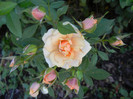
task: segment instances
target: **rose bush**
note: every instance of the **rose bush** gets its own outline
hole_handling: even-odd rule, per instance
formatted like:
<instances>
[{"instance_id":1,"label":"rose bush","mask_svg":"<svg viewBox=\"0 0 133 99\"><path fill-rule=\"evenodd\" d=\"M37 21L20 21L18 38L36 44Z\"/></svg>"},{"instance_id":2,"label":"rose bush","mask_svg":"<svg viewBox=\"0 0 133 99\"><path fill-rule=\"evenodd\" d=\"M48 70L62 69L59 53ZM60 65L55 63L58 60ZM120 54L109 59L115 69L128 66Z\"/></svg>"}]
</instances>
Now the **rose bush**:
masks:
<instances>
[{"instance_id":1,"label":"rose bush","mask_svg":"<svg viewBox=\"0 0 133 99\"><path fill-rule=\"evenodd\" d=\"M25 92L23 98L27 98L27 92L33 97L37 97L40 90L44 94L49 93L54 99L57 95L58 97L57 93L61 93L55 91L56 95L54 96L54 89L62 88L57 86L62 86L63 88L61 89L66 95L63 94L63 97L67 96L68 91L75 90L76 93L79 99L83 99L84 93L91 86L93 89L93 80L103 80L110 76L111 76L108 72L102 69L97 68L97 63L97 62L106 61L109 59L108 54L116 52L110 47L114 47L124 45L122 39L127 36L123 35L113 34L114 19L108 19L104 18L105 14L99 18L96 17L104 13L94 13L95 19L92 14L91 16L89 11L83 11L87 14L84 16L82 12L81 15L76 16L76 14L80 14L76 11L82 11L79 7L75 12L73 8L65 4L65 0L10 0L10 2L6 1L0 1L0 26L4 25L8 26L6 28L7 31L3 34L6 36L2 39L2 43L0 44L2 52L1 64L0 69L0 89L1 87L0 95L5 93L11 90L21 89ZM71 12L75 13L73 19L71 17ZM8 90L7 84L11 83ZM123 37L119 39L115 37L120 37L123 36ZM84 2L88 0L86 0L79 0ZM18 85L22 87L17 89ZM84 21L78 21L76 20L83 20ZM73 2L72 0L68 1ZM78 23L77 25L74 23ZM111 46L107 46L110 44ZM99 67L103 66L98 66Z\"/></svg>"}]
</instances>

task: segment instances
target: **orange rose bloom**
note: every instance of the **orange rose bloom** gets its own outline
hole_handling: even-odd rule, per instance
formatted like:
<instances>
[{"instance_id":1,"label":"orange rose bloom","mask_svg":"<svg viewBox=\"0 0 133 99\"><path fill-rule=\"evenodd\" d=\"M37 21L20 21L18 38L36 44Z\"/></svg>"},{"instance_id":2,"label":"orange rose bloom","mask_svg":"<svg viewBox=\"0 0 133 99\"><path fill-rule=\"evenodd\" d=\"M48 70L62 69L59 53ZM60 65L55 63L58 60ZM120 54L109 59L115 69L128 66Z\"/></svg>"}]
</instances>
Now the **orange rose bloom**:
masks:
<instances>
[{"instance_id":1,"label":"orange rose bloom","mask_svg":"<svg viewBox=\"0 0 133 99\"><path fill-rule=\"evenodd\" d=\"M45 44L43 50L44 55L45 59L48 64L50 68L56 66L61 67L67 69L71 68L72 66L77 67L81 64L82 60L83 57L89 52L91 48L90 44L86 41L78 29L73 25L69 22L65 22L64 24L69 24L73 27L76 32L77 33L73 33L65 35L61 34L57 29L49 29L47 33L45 33L42 39L43 40Z\"/></svg>"}]
</instances>

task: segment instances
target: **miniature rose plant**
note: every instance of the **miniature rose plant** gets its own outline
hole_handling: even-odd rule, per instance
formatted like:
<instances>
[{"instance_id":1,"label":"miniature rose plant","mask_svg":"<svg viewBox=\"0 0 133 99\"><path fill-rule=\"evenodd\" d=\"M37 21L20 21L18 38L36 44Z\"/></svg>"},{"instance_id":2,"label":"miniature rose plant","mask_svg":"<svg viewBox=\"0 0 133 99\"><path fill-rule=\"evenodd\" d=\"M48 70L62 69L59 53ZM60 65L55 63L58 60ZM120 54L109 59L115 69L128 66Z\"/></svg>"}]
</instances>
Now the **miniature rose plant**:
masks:
<instances>
[{"instance_id":1,"label":"miniature rose plant","mask_svg":"<svg viewBox=\"0 0 133 99\"><path fill-rule=\"evenodd\" d=\"M77 97L80 97L80 99L83 99L79 96L85 96L79 94L84 94L83 86L82 82L86 83L86 87L89 88L94 85L92 80L103 80L109 77L110 75L109 73L101 68L97 68L97 62L102 61L108 61L109 59L108 54L114 53L116 51L111 47L124 45L123 41L119 38L111 39L114 37L112 29L114 25L114 19L106 19L104 15L98 18L95 14L90 16L81 21L76 21L82 19L75 19L78 18L74 15L72 15L75 18L71 18L71 12L72 8L66 5L65 1L51 0L25 0L17 1L11 0L10 2L6 1L0 1L0 14L3 20L7 20L5 24L9 30L8 35L11 41L11 47L13 52L7 57L3 57L3 60L6 59L8 60L11 74L16 71L18 71L16 74L20 83L24 86L26 91L31 96L36 98L39 94L40 89L43 94L48 94L47 93L53 97L56 97L52 94L57 92L53 90L59 85L63 87L62 90L65 91L70 92L74 90ZM3 3L4 6L5 4L5 8L1 7ZM126 37L125 35L121 34L120 36ZM6 6L11 5L9 8ZM67 15L67 11L70 13ZM88 11L86 13L90 14ZM117 37L118 33L115 37ZM110 44L111 46L107 46ZM82 93L79 91L83 91ZM68 95L66 92L66 96Z\"/></svg>"}]
</instances>

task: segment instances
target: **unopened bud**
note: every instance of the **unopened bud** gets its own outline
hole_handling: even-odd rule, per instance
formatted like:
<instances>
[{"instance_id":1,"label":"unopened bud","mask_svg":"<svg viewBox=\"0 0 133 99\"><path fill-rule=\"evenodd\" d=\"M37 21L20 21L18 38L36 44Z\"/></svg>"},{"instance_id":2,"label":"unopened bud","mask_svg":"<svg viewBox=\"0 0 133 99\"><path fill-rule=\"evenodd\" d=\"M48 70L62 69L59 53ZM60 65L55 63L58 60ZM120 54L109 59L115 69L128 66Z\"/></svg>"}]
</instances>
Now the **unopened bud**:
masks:
<instances>
[{"instance_id":1,"label":"unopened bud","mask_svg":"<svg viewBox=\"0 0 133 99\"><path fill-rule=\"evenodd\" d=\"M37 7L33 9L32 12L32 16L37 20L42 20L43 18L46 14L45 9L41 7Z\"/></svg>"},{"instance_id":2,"label":"unopened bud","mask_svg":"<svg viewBox=\"0 0 133 99\"><path fill-rule=\"evenodd\" d=\"M26 55L34 55L35 54L37 50L37 46L35 45L29 45L25 47L23 51L23 54Z\"/></svg>"},{"instance_id":3,"label":"unopened bud","mask_svg":"<svg viewBox=\"0 0 133 99\"><path fill-rule=\"evenodd\" d=\"M46 70L44 75L43 82L43 83L48 84L54 84L52 83L56 80L57 76L56 71L53 69L50 68Z\"/></svg>"},{"instance_id":4,"label":"unopened bud","mask_svg":"<svg viewBox=\"0 0 133 99\"><path fill-rule=\"evenodd\" d=\"M36 82L35 82L31 85L29 94L33 97L37 97L38 93L39 95L39 90L38 90L40 86L40 84Z\"/></svg>"},{"instance_id":5,"label":"unopened bud","mask_svg":"<svg viewBox=\"0 0 133 99\"><path fill-rule=\"evenodd\" d=\"M89 18L87 18L83 21L82 22L82 27L85 31L89 33L93 32L96 28L97 24L97 19L94 19L93 16Z\"/></svg>"}]
</instances>

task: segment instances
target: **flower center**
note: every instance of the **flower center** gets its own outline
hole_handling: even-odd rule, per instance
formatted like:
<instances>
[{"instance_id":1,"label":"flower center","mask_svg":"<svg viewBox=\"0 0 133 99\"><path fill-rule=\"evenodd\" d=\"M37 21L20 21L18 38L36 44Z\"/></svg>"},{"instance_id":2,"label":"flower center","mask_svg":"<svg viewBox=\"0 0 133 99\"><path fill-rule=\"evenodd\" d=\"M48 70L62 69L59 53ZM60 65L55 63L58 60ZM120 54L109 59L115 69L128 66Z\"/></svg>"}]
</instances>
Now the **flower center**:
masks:
<instances>
[{"instance_id":1,"label":"flower center","mask_svg":"<svg viewBox=\"0 0 133 99\"><path fill-rule=\"evenodd\" d=\"M61 40L59 46L59 51L65 56L70 56L72 51L71 44L73 43L69 40Z\"/></svg>"}]
</instances>

